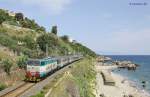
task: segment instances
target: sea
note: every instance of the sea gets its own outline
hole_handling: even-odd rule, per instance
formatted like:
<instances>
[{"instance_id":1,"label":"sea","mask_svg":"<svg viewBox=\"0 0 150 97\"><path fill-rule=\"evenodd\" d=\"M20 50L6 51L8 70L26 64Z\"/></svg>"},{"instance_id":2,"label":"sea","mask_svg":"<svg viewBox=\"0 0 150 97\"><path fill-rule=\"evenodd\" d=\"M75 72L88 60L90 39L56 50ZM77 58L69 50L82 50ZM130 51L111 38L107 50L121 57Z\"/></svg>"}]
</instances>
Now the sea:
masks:
<instances>
[{"instance_id":1,"label":"sea","mask_svg":"<svg viewBox=\"0 0 150 97\"><path fill-rule=\"evenodd\" d=\"M112 60L125 61L123 60L130 61L139 65L140 65L135 71L131 71L130 69L130 71L126 69L118 69L114 70L114 72L119 74L127 78L133 82L136 86L138 88L142 90L144 90L150 94L150 55L109 55L108 57L112 58ZM141 82L145 81L144 85L146 86L144 87L143 88L143 83Z\"/></svg>"}]
</instances>

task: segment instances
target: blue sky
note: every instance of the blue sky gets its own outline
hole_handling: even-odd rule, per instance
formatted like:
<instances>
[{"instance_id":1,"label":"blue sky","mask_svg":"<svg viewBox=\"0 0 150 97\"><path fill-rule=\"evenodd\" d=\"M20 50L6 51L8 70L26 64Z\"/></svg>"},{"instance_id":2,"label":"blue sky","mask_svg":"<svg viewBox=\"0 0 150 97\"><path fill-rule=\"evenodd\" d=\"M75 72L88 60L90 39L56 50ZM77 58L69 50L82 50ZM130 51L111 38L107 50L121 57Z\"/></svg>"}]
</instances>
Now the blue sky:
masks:
<instances>
[{"instance_id":1,"label":"blue sky","mask_svg":"<svg viewBox=\"0 0 150 97\"><path fill-rule=\"evenodd\" d=\"M39 24L45 26L48 32L54 24L58 26L59 35L68 35L72 38L82 43L98 53L103 54L127 54L150 55L150 0L0 0L0 8L8 9L9 10L18 12L22 12L28 17L36 20ZM145 1L148 5L129 5L129 3L144 3Z\"/></svg>"}]
</instances>

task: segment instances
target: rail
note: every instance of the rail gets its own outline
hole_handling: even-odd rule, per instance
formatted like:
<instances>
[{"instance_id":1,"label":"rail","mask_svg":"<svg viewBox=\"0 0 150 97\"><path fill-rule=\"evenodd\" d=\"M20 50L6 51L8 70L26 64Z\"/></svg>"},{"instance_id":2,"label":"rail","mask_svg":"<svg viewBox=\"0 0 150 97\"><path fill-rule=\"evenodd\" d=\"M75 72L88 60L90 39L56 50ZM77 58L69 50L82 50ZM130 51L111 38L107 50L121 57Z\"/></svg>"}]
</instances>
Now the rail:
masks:
<instances>
[{"instance_id":1,"label":"rail","mask_svg":"<svg viewBox=\"0 0 150 97\"><path fill-rule=\"evenodd\" d=\"M1 97L18 97L23 93L35 85L37 83L33 83L25 82L26 83L22 84L16 88L0 96Z\"/></svg>"}]
</instances>

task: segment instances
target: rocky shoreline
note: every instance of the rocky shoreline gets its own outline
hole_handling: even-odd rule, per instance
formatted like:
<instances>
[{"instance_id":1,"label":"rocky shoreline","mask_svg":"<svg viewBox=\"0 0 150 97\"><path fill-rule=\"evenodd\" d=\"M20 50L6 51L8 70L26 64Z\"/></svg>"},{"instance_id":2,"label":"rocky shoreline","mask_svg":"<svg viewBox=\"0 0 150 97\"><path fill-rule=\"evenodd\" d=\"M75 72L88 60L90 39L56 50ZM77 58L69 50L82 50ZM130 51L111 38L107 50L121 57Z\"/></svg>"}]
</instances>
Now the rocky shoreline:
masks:
<instances>
[{"instance_id":1,"label":"rocky shoreline","mask_svg":"<svg viewBox=\"0 0 150 97\"><path fill-rule=\"evenodd\" d=\"M96 58L97 62L100 62L105 63L110 62L114 65L117 65L118 68L121 68L131 70L137 70L135 69L141 65L139 65L134 63L130 61L121 61L115 60L115 61L110 58L111 57L109 57L101 56L97 57L97 60Z\"/></svg>"},{"instance_id":2,"label":"rocky shoreline","mask_svg":"<svg viewBox=\"0 0 150 97\"><path fill-rule=\"evenodd\" d=\"M112 72L113 69L118 68L118 65L103 65L103 63L101 62L97 62L95 66L97 72L96 81L96 93L95 91L96 97L150 97L150 96L146 91L138 89L135 85L132 84L132 82L123 76L120 75ZM115 85L114 86L104 85L103 79L101 74L100 73L101 71L105 71L110 72L110 73L109 77L110 76L114 79L115 83Z\"/></svg>"},{"instance_id":3,"label":"rocky shoreline","mask_svg":"<svg viewBox=\"0 0 150 97\"><path fill-rule=\"evenodd\" d=\"M118 66L118 68L125 68L129 70L136 70L136 69L139 65L136 64L130 61L113 61L114 64Z\"/></svg>"}]
</instances>

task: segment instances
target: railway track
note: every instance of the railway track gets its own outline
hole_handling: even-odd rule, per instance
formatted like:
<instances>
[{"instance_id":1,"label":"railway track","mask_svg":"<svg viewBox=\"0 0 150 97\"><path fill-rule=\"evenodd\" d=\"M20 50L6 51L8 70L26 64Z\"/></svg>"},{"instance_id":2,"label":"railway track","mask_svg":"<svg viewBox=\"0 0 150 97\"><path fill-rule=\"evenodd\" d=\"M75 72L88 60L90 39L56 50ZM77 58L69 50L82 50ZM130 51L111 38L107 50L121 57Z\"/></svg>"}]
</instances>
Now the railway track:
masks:
<instances>
[{"instance_id":1,"label":"railway track","mask_svg":"<svg viewBox=\"0 0 150 97\"><path fill-rule=\"evenodd\" d=\"M2 97L18 97L23 93L35 85L37 83L33 83L25 82L25 83L19 86L15 89L1 96Z\"/></svg>"},{"instance_id":2,"label":"railway track","mask_svg":"<svg viewBox=\"0 0 150 97\"><path fill-rule=\"evenodd\" d=\"M69 70L70 64L71 66L73 62L71 62L71 63L65 66L61 69L57 71L45 79L37 83L25 82L24 82L16 87L17 88L10 89L12 90L8 89L10 90L4 92L4 90L2 94L0 94L0 97L29 97L36 94L41 90L42 90L42 88L48 84L50 82L51 82L54 77L59 74L67 70L68 68Z\"/></svg>"}]
</instances>

